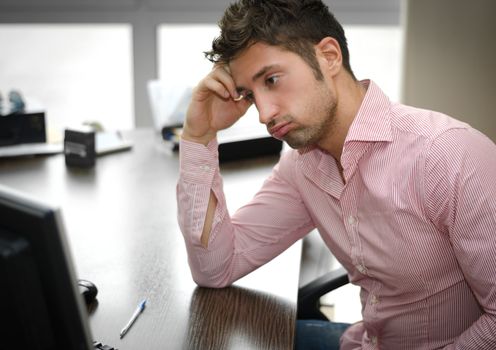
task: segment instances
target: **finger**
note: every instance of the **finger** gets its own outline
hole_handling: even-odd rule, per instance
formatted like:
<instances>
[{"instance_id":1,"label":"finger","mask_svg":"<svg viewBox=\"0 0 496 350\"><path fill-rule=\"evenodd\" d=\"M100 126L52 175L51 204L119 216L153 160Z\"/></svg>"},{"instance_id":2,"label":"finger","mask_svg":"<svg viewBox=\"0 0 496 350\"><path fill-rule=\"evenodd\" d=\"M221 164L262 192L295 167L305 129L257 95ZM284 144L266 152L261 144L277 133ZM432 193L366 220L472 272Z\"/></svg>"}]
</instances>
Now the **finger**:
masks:
<instances>
[{"instance_id":1,"label":"finger","mask_svg":"<svg viewBox=\"0 0 496 350\"><path fill-rule=\"evenodd\" d=\"M203 87L205 88L201 90L208 90L209 93L213 92L222 98L227 99L231 96L229 91L223 83L217 79L215 79L211 77L206 77L203 82Z\"/></svg>"},{"instance_id":2,"label":"finger","mask_svg":"<svg viewBox=\"0 0 496 350\"><path fill-rule=\"evenodd\" d=\"M224 84L233 99L238 99L240 95L237 90L236 85L233 78L227 65L219 65L215 67L215 68L212 72L213 76Z\"/></svg>"}]
</instances>

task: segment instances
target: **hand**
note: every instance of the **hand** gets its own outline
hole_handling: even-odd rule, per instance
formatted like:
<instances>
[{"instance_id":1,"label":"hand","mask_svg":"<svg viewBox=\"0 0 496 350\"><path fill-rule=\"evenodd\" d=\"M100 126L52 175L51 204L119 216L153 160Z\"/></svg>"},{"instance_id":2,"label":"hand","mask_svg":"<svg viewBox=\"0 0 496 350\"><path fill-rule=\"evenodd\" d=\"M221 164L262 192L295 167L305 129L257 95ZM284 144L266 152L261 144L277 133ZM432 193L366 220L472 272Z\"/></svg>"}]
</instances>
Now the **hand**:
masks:
<instances>
[{"instance_id":1,"label":"hand","mask_svg":"<svg viewBox=\"0 0 496 350\"><path fill-rule=\"evenodd\" d=\"M223 65L215 65L211 72L197 85L193 91L191 101L188 108L182 134L182 138L191 141L201 143L205 145L216 136L217 132L233 125L241 116L245 114L251 103L245 99L235 101L239 96L235 84L227 66Z\"/></svg>"}]
</instances>

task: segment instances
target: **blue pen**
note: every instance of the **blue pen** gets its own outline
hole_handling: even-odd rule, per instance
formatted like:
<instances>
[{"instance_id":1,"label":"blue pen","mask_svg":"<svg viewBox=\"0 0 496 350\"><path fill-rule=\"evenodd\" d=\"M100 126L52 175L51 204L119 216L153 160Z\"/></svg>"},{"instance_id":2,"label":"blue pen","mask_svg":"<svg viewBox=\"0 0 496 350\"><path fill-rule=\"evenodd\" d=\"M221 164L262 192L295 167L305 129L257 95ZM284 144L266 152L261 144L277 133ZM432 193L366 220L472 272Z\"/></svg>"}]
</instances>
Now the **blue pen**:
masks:
<instances>
[{"instance_id":1,"label":"blue pen","mask_svg":"<svg viewBox=\"0 0 496 350\"><path fill-rule=\"evenodd\" d=\"M129 330L138 317L143 311L145 308L146 303L146 299L144 299L138 306L128 322L121 331L120 334L120 338L123 338L125 335Z\"/></svg>"}]
</instances>

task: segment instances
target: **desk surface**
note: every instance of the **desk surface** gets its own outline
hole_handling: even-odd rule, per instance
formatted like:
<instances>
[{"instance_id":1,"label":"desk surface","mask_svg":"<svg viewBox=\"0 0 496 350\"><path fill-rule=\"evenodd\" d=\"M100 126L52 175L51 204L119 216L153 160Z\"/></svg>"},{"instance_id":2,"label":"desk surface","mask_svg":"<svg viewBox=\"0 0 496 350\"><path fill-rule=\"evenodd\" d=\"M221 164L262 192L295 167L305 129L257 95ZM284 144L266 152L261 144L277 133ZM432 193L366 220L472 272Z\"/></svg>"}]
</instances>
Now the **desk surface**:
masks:
<instances>
[{"instance_id":1,"label":"desk surface","mask_svg":"<svg viewBox=\"0 0 496 350\"><path fill-rule=\"evenodd\" d=\"M163 150L151 130L136 130L129 135L135 142L133 150L99 157L95 168L88 170L77 170L66 168L63 155L8 159L0 159L0 183L61 206L67 233L78 277L93 281L99 288L98 303L90 312L90 325L94 339L122 349L292 349L293 343L301 244L297 244L266 265L227 288L218 290L197 287L191 279L184 242L176 221L175 187L178 174L178 157ZM221 166L229 208L233 210L248 200L260 186L277 160L274 156L261 159L226 164ZM148 299L147 308L124 338L119 340L119 332L144 296Z\"/></svg>"}]
</instances>

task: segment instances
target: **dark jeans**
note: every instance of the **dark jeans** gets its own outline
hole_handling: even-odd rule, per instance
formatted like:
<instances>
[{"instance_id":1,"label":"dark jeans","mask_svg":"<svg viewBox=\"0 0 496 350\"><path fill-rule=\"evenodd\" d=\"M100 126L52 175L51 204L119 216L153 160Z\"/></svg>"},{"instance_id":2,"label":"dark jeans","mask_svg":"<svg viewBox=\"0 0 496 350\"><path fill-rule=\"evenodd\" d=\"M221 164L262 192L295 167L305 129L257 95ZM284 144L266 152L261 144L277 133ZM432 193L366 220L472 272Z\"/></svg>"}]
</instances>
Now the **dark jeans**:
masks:
<instances>
[{"instance_id":1,"label":"dark jeans","mask_svg":"<svg viewBox=\"0 0 496 350\"><path fill-rule=\"evenodd\" d=\"M319 350L323 349L330 350L339 350L340 338L344 331L351 325L347 323L340 323L318 320L297 320L296 327L295 346L295 350Z\"/></svg>"}]
</instances>

